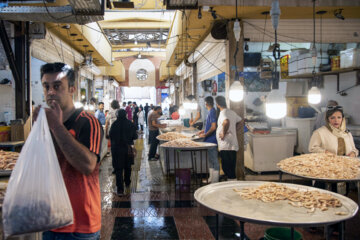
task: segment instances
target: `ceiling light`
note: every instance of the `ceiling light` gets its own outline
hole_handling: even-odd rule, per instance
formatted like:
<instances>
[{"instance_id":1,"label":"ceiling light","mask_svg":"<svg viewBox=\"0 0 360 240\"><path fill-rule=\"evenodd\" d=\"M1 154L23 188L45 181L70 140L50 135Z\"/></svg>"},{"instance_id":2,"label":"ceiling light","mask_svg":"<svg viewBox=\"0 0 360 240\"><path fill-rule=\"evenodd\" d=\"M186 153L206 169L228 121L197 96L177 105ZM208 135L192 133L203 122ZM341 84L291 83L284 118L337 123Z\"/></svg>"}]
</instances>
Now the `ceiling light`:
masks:
<instances>
[{"instance_id":1,"label":"ceiling light","mask_svg":"<svg viewBox=\"0 0 360 240\"><path fill-rule=\"evenodd\" d=\"M77 36L79 34L74 33L70 33L70 36Z\"/></svg>"},{"instance_id":2,"label":"ceiling light","mask_svg":"<svg viewBox=\"0 0 360 240\"><path fill-rule=\"evenodd\" d=\"M84 49L85 48L89 47L89 45L83 45Z\"/></svg>"},{"instance_id":3,"label":"ceiling light","mask_svg":"<svg viewBox=\"0 0 360 240\"><path fill-rule=\"evenodd\" d=\"M141 57L142 57L140 52L138 55L139 60Z\"/></svg>"},{"instance_id":4,"label":"ceiling light","mask_svg":"<svg viewBox=\"0 0 360 240\"><path fill-rule=\"evenodd\" d=\"M210 10L208 11L210 11L212 16L214 20L217 18L216 11L212 9L214 8L212 7L210 7Z\"/></svg>"},{"instance_id":5,"label":"ceiling light","mask_svg":"<svg viewBox=\"0 0 360 240\"><path fill-rule=\"evenodd\" d=\"M311 104L316 104L320 103L321 99L321 94L319 89L315 86L314 86L309 90L308 95L308 102Z\"/></svg>"},{"instance_id":6,"label":"ceiling light","mask_svg":"<svg viewBox=\"0 0 360 240\"><path fill-rule=\"evenodd\" d=\"M344 20L345 20L345 18L342 14L342 10L344 9L338 9L334 11L334 16L339 19Z\"/></svg>"},{"instance_id":7,"label":"ceiling light","mask_svg":"<svg viewBox=\"0 0 360 240\"><path fill-rule=\"evenodd\" d=\"M84 40L82 39L76 39L76 41L80 41L79 42Z\"/></svg>"},{"instance_id":8,"label":"ceiling light","mask_svg":"<svg viewBox=\"0 0 360 240\"><path fill-rule=\"evenodd\" d=\"M234 24L233 29L233 30L236 41L239 42L240 38L241 29L240 27L240 23L238 19L237 18Z\"/></svg>"},{"instance_id":9,"label":"ceiling light","mask_svg":"<svg viewBox=\"0 0 360 240\"><path fill-rule=\"evenodd\" d=\"M279 5L279 1L278 0L274 0L272 3L272 4L270 12L271 17L272 21L272 23L274 30L277 30L278 25L281 12Z\"/></svg>"},{"instance_id":10,"label":"ceiling light","mask_svg":"<svg viewBox=\"0 0 360 240\"><path fill-rule=\"evenodd\" d=\"M243 100L244 93L244 89L240 81L241 80L235 80L231 85L229 91L229 97L231 101L235 102L239 102Z\"/></svg>"},{"instance_id":11,"label":"ceiling light","mask_svg":"<svg viewBox=\"0 0 360 240\"><path fill-rule=\"evenodd\" d=\"M60 28L66 29L67 29L67 30L71 28L72 27L68 24L64 25Z\"/></svg>"},{"instance_id":12,"label":"ceiling light","mask_svg":"<svg viewBox=\"0 0 360 240\"><path fill-rule=\"evenodd\" d=\"M272 102L270 103L266 103L266 114L269 118L274 119L280 119L286 116L287 106L285 102Z\"/></svg>"},{"instance_id":13,"label":"ceiling light","mask_svg":"<svg viewBox=\"0 0 360 240\"><path fill-rule=\"evenodd\" d=\"M203 8L199 7L198 10L198 19L201 19L202 17L201 9Z\"/></svg>"},{"instance_id":14,"label":"ceiling light","mask_svg":"<svg viewBox=\"0 0 360 240\"><path fill-rule=\"evenodd\" d=\"M137 45L138 44L137 39L135 39L134 44Z\"/></svg>"}]
</instances>

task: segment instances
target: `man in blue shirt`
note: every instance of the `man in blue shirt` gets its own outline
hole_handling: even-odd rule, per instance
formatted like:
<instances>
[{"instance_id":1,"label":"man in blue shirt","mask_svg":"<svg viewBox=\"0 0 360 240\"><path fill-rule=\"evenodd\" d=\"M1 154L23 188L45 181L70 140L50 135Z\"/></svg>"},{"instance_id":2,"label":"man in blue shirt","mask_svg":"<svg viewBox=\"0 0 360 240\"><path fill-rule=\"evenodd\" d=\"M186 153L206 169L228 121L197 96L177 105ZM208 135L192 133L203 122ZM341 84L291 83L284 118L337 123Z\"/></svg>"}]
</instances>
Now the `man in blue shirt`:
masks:
<instances>
[{"instance_id":1,"label":"man in blue shirt","mask_svg":"<svg viewBox=\"0 0 360 240\"><path fill-rule=\"evenodd\" d=\"M104 104L103 102L99 102L98 106L98 110L95 113L95 117L99 120L102 125L105 125L106 120L105 119L104 108Z\"/></svg>"},{"instance_id":2,"label":"man in blue shirt","mask_svg":"<svg viewBox=\"0 0 360 240\"><path fill-rule=\"evenodd\" d=\"M213 97L209 96L205 98L205 107L206 107L208 111L208 116L207 114L205 129L199 132L200 137L204 137L204 142L214 143L217 144L216 134L217 122L216 111L214 107L214 102ZM216 145L215 147L211 148L208 151L209 165L209 177L208 182L218 182L219 178L219 170L218 153Z\"/></svg>"}]
</instances>

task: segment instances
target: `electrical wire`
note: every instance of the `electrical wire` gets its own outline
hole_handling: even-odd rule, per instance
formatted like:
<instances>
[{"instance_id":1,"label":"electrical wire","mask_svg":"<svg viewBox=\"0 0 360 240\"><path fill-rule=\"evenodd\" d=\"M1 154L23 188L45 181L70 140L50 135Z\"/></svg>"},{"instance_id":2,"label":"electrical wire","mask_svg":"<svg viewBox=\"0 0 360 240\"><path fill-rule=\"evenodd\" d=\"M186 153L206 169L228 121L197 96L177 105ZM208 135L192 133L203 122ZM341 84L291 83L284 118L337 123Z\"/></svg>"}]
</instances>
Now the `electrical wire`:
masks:
<instances>
[{"instance_id":1,"label":"electrical wire","mask_svg":"<svg viewBox=\"0 0 360 240\"><path fill-rule=\"evenodd\" d=\"M55 21L61 20L65 18L67 18L71 16L73 16L73 14L72 14L58 18L52 15L49 10L47 5L46 4L45 0L43 0L43 4L48 14L52 19L57 20Z\"/></svg>"},{"instance_id":2,"label":"electrical wire","mask_svg":"<svg viewBox=\"0 0 360 240\"><path fill-rule=\"evenodd\" d=\"M56 46L53 38L50 32L49 31L49 35L54 47L55 47L56 52L57 51L60 61L62 59L61 55L57 48L57 46Z\"/></svg>"}]
</instances>

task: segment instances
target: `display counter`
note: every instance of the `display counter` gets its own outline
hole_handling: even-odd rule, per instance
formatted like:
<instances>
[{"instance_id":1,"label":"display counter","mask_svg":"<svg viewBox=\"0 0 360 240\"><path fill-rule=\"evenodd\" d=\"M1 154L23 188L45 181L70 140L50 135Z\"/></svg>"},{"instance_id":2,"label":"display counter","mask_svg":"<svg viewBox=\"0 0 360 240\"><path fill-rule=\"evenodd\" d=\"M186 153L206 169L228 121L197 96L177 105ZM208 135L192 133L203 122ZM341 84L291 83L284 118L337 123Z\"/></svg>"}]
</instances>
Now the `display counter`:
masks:
<instances>
[{"instance_id":1,"label":"display counter","mask_svg":"<svg viewBox=\"0 0 360 240\"><path fill-rule=\"evenodd\" d=\"M278 171L277 164L280 160L293 156L294 150L296 143L296 132L294 131L286 130L282 131L278 130L277 131L273 131L269 134L255 134L250 132L246 133L248 136L249 142L244 153L245 157L244 161L246 167L251 170L255 172L259 172Z\"/></svg>"}]
</instances>

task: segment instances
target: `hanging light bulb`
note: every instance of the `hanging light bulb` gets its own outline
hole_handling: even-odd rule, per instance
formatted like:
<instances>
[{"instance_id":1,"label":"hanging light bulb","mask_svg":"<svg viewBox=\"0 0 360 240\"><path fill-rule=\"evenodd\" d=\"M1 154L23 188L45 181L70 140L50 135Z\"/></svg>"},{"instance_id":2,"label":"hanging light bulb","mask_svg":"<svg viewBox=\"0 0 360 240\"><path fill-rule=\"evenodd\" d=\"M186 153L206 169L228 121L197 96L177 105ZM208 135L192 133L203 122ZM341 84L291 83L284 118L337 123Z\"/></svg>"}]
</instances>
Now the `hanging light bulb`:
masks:
<instances>
[{"instance_id":1,"label":"hanging light bulb","mask_svg":"<svg viewBox=\"0 0 360 240\"><path fill-rule=\"evenodd\" d=\"M234 24L233 29L233 30L236 41L239 42L240 38L241 29L239 20L237 18Z\"/></svg>"},{"instance_id":2,"label":"hanging light bulb","mask_svg":"<svg viewBox=\"0 0 360 240\"><path fill-rule=\"evenodd\" d=\"M311 104L316 104L320 103L321 99L321 94L319 89L315 86L313 86L308 92L308 102Z\"/></svg>"},{"instance_id":3,"label":"hanging light bulb","mask_svg":"<svg viewBox=\"0 0 360 240\"><path fill-rule=\"evenodd\" d=\"M235 102L239 102L243 100L244 93L244 89L240 81L239 80L235 80L231 85L229 91L229 97L231 101Z\"/></svg>"},{"instance_id":4,"label":"hanging light bulb","mask_svg":"<svg viewBox=\"0 0 360 240\"><path fill-rule=\"evenodd\" d=\"M268 102L270 103L266 103L266 114L269 118L274 119L280 119L284 117L285 117L287 110L287 104L284 102Z\"/></svg>"},{"instance_id":5,"label":"hanging light bulb","mask_svg":"<svg viewBox=\"0 0 360 240\"><path fill-rule=\"evenodd\" d=\"M182 105L179 109L179 113L181 116L185 114L185 110L183 106Z\"/></svg>"},{"instance_id":6,"label":"hanging light bulb","mask_svg":"<svg viewBox=\"0 0 360 240\"><path fill-rule=\"evenodd\" d=\"M138 44L137 39L135 39L134 44L137 45Z\"/></svg>"},{"instance_id":7,"label":"hanging light bulb","mask_svg":"<svg viewBox=\"0 0 360 240\"><path fill-rule=\"evenodd\" d=\"M280 119L286 116L287 110L287 105L284 98L282 95L281 91L277 89L273 89L267 97L265 106L266 114L269 118L274 119Z\"/></svg>"},{"instance_id":8,"label":"hanging light bulb","mask_svg":"<svg viewBox=\"0 0 360 240\"><path fill-rule=\"evenodd\" d=\"M139 53L138 56L139 60L141 57L141 53Z\"/></svg>"},{"instance_id":9,"label":"hanging light bulb","mask_svg":"<svg viewBox=\"0 0 360 240\"><path fill-rule=\"evenodd\" d=\"M270 12L272 23L274 30L277 30L280 16L281 12L279 5L279 1L278 0L274 0L272 3Z\"/></svg>"}]
</instances>

